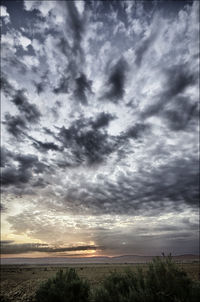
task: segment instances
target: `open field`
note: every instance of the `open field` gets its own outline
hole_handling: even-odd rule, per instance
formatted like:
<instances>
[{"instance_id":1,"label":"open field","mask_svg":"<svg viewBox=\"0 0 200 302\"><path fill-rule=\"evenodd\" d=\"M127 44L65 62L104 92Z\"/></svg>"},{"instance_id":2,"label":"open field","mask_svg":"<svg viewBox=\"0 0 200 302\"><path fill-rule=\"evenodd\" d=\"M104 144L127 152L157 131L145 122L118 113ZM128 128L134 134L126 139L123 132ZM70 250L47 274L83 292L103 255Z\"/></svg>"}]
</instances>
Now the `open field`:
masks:
<instances>
[{"instance_id":1,"label":"open field","mask_svg":"<svg viewBox=\"0 0 200 302\"><path fill-rule=\"evenodd\" d=\"M8 301L19 302L19 301L28 302L34 301L35 292L40 284L42 282L55 275L58 270L62 269L66 269L70 267L74 267L79 275L80 277L88 279L90 283L93 288L99 285L108 274L113 271L123 272L127 269L136 270L138 266L142 267L145 270L148 266L145 264L137 264L86 264L48 265L2 265L1 270L1 294L5 297L9 299ZM191 263L180 263L179 266L185 270L190 277L194 280L199 280L199 262L193 262Z\"/></svg>"}]
</instances>

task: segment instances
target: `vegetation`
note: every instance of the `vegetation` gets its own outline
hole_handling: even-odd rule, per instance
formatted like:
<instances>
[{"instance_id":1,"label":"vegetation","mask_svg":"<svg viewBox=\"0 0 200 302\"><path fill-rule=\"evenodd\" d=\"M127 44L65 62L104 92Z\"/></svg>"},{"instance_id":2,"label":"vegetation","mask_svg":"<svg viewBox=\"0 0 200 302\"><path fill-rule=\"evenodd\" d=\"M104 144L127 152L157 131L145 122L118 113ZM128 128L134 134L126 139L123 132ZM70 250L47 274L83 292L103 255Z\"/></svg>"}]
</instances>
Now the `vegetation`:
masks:
<instances>
[{"instance_id":1,"label":"vegetation","mask_svg":"<svg viewBox=\"0 0 200 302\"><path fill-rule=\"evenodd\" d=\"M36 294L36 302L85 302L89 301L100 302L194 302L199 301L200 295L200 284L191 280L185 272L180 269L172 260L171 256L168 257L156 258L148 265L148 269L144 271L140 268L136 272L127 269L125 273L113 272L103 281L102 285L98 287L91 293L90 287L87 281L82 280L75 271L74 269L67 270L64 274L63 271L59 271L55 277L50 279L40 287Z\"/></svg>"},{"instance_id":2,"label":"vegetation","mask_svg":"<svg viewBox=\"0 0 200 302\"><path fill-rule=\"evenodd\" d=\"M65 272L64 274L62 270L61 270L57 273L55 277L50 279L45 283L41 285L36 294L36 301L39 302L85 302L89 301L89 296L90 288L88 282L83 280L79 278L78 274L76 273L74 269L70 269Z\"/></svg>"},{"instance_id":3,"label":"vegetation","mask_svg":"<svg viewBox=\"0 0 200 302\"><path fill-rule=\"evenodd\" d=\"M0 295L0 301L3 302L10 302L9 299L2 295Z\"/></svg>"},{"instance_id":4,"label":"vegetation","mask_svg":"<svg viewBox=\"0 0 200 302\"><path fill-rule=\"evenodd\" d=\"M199 284L193 282L184 271L180 270L178 266L173 262L171 256L161 258L156 258L149 265L147 272L145 273L139 268L137 272L127 271L125 274L113 273L104 281L102 286L95 292L95 302L167 302L196 302L200 297L200 288Z\"/></svg>"}]
</instances>

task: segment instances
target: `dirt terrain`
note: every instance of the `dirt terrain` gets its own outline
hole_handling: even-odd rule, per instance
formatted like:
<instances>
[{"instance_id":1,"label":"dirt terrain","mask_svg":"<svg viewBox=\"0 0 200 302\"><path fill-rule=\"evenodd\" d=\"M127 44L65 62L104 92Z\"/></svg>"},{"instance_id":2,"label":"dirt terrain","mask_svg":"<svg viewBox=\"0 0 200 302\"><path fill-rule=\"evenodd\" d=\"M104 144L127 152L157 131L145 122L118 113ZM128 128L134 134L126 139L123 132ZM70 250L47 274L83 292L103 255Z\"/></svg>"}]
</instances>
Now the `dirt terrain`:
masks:
<instances>
[{"instance_id":1,"label":"dirt terrain","mask_svg":"<svg viewBox=\"0 0 200 302\"><path fill-rule=\"evenodd\" d=\"M76 264L69 264L65 265L60 265L2 265L1 270L1 297L3 297L2 301L15 302L33 302L34 300L35 293L40 284L49 278L55 275L58 270L62 269L64 270L70 267L74 267L79 275L80 277L88 279L92 287L98 286L102 281L106 275L113 271L124 272L128 268L136 270L137 266L141 266L145 270L148 266L145 264L82 264L84 265ZM179 264L188 274L193 280L198 280L199 276L199 262L194 262L192 263L185 263Z\"/></svg>"}]
</instances>

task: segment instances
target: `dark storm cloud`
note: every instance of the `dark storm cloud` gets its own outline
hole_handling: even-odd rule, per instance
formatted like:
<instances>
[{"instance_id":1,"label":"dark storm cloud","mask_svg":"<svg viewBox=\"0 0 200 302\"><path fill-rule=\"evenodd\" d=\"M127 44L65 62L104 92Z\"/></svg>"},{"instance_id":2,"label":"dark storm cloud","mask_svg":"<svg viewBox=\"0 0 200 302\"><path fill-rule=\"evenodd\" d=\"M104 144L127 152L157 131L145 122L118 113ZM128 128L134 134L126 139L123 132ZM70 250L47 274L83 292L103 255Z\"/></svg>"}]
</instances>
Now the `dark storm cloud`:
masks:
<instances>
[{"instance_id":1,"label":"dark storm cloud","mask_svg":"<svg viewBox=\"0 0 200 302\"><path fill-rule=\"evenodd\" d=\"M60 128L59 138L62 143L64 147L71 150L75 159L75 165L78 165L82 163L86 162L86 164L90 165L102 162L104 160L105 156L111 153L113 148L110 143L110 146L107 141L108 137L109 136L105 133L100 132L102 131L90 129L92 130L81 129L80 125L75 125L77 126L72 125L71 127L67 129L64 127Z\"/></svg>"},{"instance_id":2,"label":"dark storm cloud","mask_svg":"<svg viewBox=\"0 0 200 302\"><path fill-rule=\"evenodd\" d=\"M114 12L116 12L119 20L123 20L126 18L126 14L125 10L126 6L126 2L125 1L121 1L115 0L111 1L107 0L109 1L85 1L89 3L90 3L90 5L89 7L93 9L100 19L102 18L105 22L105 20L104 16L107 15L106 16Z\"/></svg>"},{"instance_id":3,"label":"dark storm cloud","mask_svg":"<svg viewBox=\"0 0 200 302\"><path fill-rule=\"evenodd\" d=\"M113 152L117 152L121 147L125 148L129 142L129 139L135 139L142 138L143 134L150 128L147 124L137 123L133 126L129 128L124 132L121 132L118 136L108 135L106 127L108 127L110 122L116 117L112 115L104 112L102 112L93 119L87 119L81 118L72 123L69 128L61 127L58 136L54 135L55 139L56 137L62 145L60 148L61 150L65 149L71 152L67 156L68 159L65 163L62 161L57 162L58 166L63 167L71 166L88 165L92 165L99 164L105 162L108 158ZM119 158L124 156L124 152L118 154Z\"/></svg>"},{"instance_id":4,"label":"dark storm cloud","mask_svg":"<svg viewBox=\"0 0 200 302\"><path fill-rule=\"evenodd\" d=\"M0 146L0 167L2 168L6 166L8 160L12 153L5 148L6 147Z\"/></svg>"},{"instance_id":5,"label":"dark storm cloud","mask_svg":"<svg viewBox=\"0 0 200 302\"><path fill-rule=\"evenodd\" d=\"M44 127L43 128L44 133L49 135L57 139L57 138L54 132L49 129L50 128Z\"/></svg>"},{"instance_id":6,"label":"dark storm cloud","mask_svg":"<svg viewBox=\"0 0 200 302\"><path fill-rule=\"evenodd\" d=\"M180 94L185 92L186 88L193 86L196 82L196 79L195 74L190 72L188 67L189 66L185 64L183 65L175 65L165 71L166 81L162 92L157 96L157 100L154 104L149 106L142 115L143 117L147 117L158 114L165 108L167 104L174 101ZM175 102L178 104L181 102Z\"/></svg>"},{"instance_id":7,"label":"dark storm cloud","mask_svg":"<svg viewBox=\"0 0 200 302\"><path fill-rule=\"evenodd\" d=\"M14 156L14 160L18 161L19 165L19 169L24 170L24 171L28 169L33 169L33 172L38 174L43 172L46 167L44 163L40 162L37 156L36 155L28 154L24 155L20 154L15 154Z\"/></svg>"},{"instance_id":8,"label":"dark storm cloud","mask_svg":"<svg viewBox=\"0 0 200 302\"><path fill-rule=\"evenodd\" d=\"M107 127L109 125L110 121L112 121L114 118L114 116L108 113L103 112L99 114L96 119L93 123L93 127L94 129L98 129L103 127Z\"/></svg>"},{"instance_id":9,"label":"dark storm cloud","mask_svg":"<svg viewBox=\"0 0 200 302\"><path fill-rule=\"evenodd\" d=\"M48 184L49 186L49 182L45 181L42 177L38 177L40 178L37 178L35 182L33 182L32 187L35 188L33 187L41 188L45 188Z\"/></svg>"},{"instance_id":10,"label":"dark storm cloud","mask_svg":"<svg viewBox=\"0 0 200 302\"><path fill-rule=\"evenodd\" d=\"M62 150L58 147L60 146L58 146L52 142L42 142L37 140L37 141L35 140L34 144L33 142L34 147L40 151L41 152L45 152L49 150L56 151L60 151Z\"/></svg>"},{"instance_id":11,"label":"dark storm cloud","mask_svg":"<svg viewBox=\"0 0 200 302\"><path fill-rule=\"evenodd\" d=\"M6 168L2 171L1 178L1 182L2 186L17 185L17 186L19 185L28 183L32 176L31 172L28 170L26 170L24 171L13 166L14 167L10 167Z\"/></svg>"},{"instance_id":12,"label":"dark storm cloud","mask_svg":"<svg viewBox=\"0 0 200 302\"><path fill-rule=\"evenodd\" d=\"M125 90L124 89L126 77L126 73L128 69L128 65L125 59L121 58L115 65L115 66L111 68L110 73L107 84L108 86L109 87L107 92L103 95L101 99L108 98L110 101L117 102L121 99L123 98Z\"/></svg>"},{"instance_id":13,"label":"dark storm cloud","mask_svg":"<svg viewBox=\"0 0 200 302\"><path fill-rule=\"evenodd\" d=\"M21 139L22 135L23 137L24 132L27 128L27 123L23 116L19 116L19 115L12 116L8 113L6 113L5 116L5 121L3 121L3 125L4 123L6 126L7 131L13 136L17 138L17 139Z\"/></svg>"},{"instance_id":14,"label":"dark storm cloud","mask_svg":"<svg viewBox=\"0 0 200 302\"><path fill-rule=\"evenodd\" d=\"M150 125L145 124L141 123L136 123L134 126L130 127L124 135L125 138L130 138L137 139L141 137L148 128L148 130L150 129Z\"/></svg>"},{"instance_id":15,"label":"dark storm cloud","mask_svg":"<svg viewBox=\"0 0 200 302\"><path fill-rule=\"evenodd\" d=\"M26 118L30 123L37 123L41 115L35 104L30 104L28 100L24 94L24 91L22 90L18 90L15 95L11 101L16 105L22 115L24 115Z\"/></svg>"},{"instance_id":16,"label":"dark storm cloud","mask_svg":"<svg viewBox=\"0 0 200 302\"><path fill-rule=\"evenodd\" d=\"M68 1L66 2L65 2L67 9L68 14L67 15L67 22L69 25L70 30L72 31L73 40L74 44L73 47L75 54L77 51L81 51L80 42L81 44L82 35L84 31L84 27L85 25L84 20L79 14L74 2L72 1ZM68 31L68 28L67 29Z\"/></svg>"},{"instance_id":17,"label":"dark storm cloud","mask_svg":"<svg viewBox=\"0 0 200 302\"><path fill-rule=\"evenodd\" d=\"M59 39L58 45L57 43L57 46L63 55L64 54L66 56L70 55L69 54L70 46L66 38L62 37Z\"/></svg>"},{"instance_id":18,"label":"dark storm cloud","mask_svg":"<svg viewBox=\"0 0 200 302\"><path fill-rule=\"evenodd\" d=\"M83 104L87 104L87 93L92 93L92 88L91 90L92 82L93 81L88 80L84 73L81 73L79 77L75 79L75 83L76 87L74 93L75 98Z\"/></svg>"},{"instance_id":19,"label":"dark storm cloud","mask_svg":"<svg viewBox=\"0 0 200 302\"><path fill-rule=\"evenodd\" d=\"M30 104L26 96L25 95L25 90L17 90L10 84L5 75L3 75L1 79L1 88L4 93L10 98L11 102L13 102L19 110L21 115L17 116L12 116L8 113L5 117L7 121L6 122L8 131L12 134L15 135L19 135L20 133L20 127L22 131L22 128L26 129L26 123L25 119L31 123L34 123L38 121L41 115L38 109L35 104Z\"/></svg>"},{"instance_id":20,"label":"dark storm cloud","mask_svg":"<svg viewBox=\"0 0 200 302\"><path fill-rule=\"evenodd\" d=\"M1 254L17 254L33 252L43 252L50 253L65 252L78 251L97 250L102 248L97 246L91 245L73 246L71 247L52 247L46 244L32 243L15 244L13 241L1 241Z\"/></svg>"},{"instance_id":21,"label":"dark storm cloud","mask_svg":"<svg viewBox=\"0 0 200 302\"><path fill-rule=\"evenodd\" d=\"M0 87L1 89L5 94L7 96L13 95L12 94L14 90L13 86L11 85L4 74L2 72L0 82Z\"/></svg>"},{"instance_id":22,"label":"dark storm cloud","mask_svg":"<svg viewBox=\"0 0 200 302\"><path fill-rule=\"evenodd\" d=\"M26 134L26 138L27 136L32 142L33 140L33 145L38 151L42 152L46 152L50 150L55 151L61 151L64 149L60 147L59 146L52 142L43 142L32 137Z\"/></svg>"},{"instance_id":23,"label":"dark storm cloud","mask_svg":"<svg viewBox=\"0 0 200 302\"><path fill-rule=\"evenodd\" d=\"M11 185L18 186L29 183L32 179L35 173L37 175L44 172L44 171L47 167L45 164L39 161L37 156L29 154L25 155L12 153L8 151L7 154L8 155L7 160L6 167L2 169L1 178L1 182L2 186L7 186ZM18 163L18 165L14 164L13 162Z\"/></svg>"},{"instance_id":24,"label":"dark storm cloud","mask_svg":"<svg viewBox=\"0 0 200 302\"><path fill-rule=\"evenodd\" d=\"M167 82L166 85L167 89L165 91L165 97L167 98L171 98L185 91L186 88L195 84L197 78L195 74L189 70L189 68L188 64L182 64L178 65L175 65L170 68L166 71L167 78Z\"/></svg>"},{"instance_id":25,"label":"dark storm cloud","mask_svg":"<svg viewBox=\"0 0 200 302\"><path fill-rule=\"evenodd\" d=\"M43 92L45 92L45 90L47 87L49 83L48 76L48 71L44 73L41 77L39 82L37 81L33 81L33 83L35 87L38 94L39 95ZM34 72L37 72L37 68L36 71Z\"/></svg>"},{"instance_id":26,"label":"dark storm cloud","mask_svg":"<svg viewBox=\"0 0 200 302\"><path fill-rule=\"evenodd\" d=\"M199 175L198 160L194 158L189 159L181 159L172 161L170 164L164 164L157 168L152 168L150 171L142 170L135 175L135 173L130 173L126 174L122 173L118 177L115 183L105 179L103 185L92 185L82 182L80 189L74 187L68 190L66 197L69 206L73 209L73 202L80 206L82 204L87 212L94 214L121 214L134 215L141 214L146 215L154 213L160 214L163 211L170 207L169 205L172 201L171 207L175 210L181 211L185 205L198 208L199 196L199 184L198 186Z\"/></svg>"},{"instance_id":27,"label":"dark storm cloud","mask_svg":"<svg viewBox=\"0 0 200 302\"><path fill-rule=\"evenodd\" d=\"M34 82L35 88L36 86L36 90L38 94L38 95L44 91L45 89L45 85L42 83L40 83Z\"/></svg>"},{"instance_id":28,"label":"dark storm cloud","mask_svg":"<svg viewBox=\"0 0 200 302\"><path fill-rule=\"evenodd\" d=\"M61 53L66 57L69 62L67 65L66 72L68 75L67 77L63 76L60 81L57 87L54 88L54 93L58 94L59 93L67 93L69 89L70 81L75 81L76 88L75 97L77 97L80 102L84 103L88 102L86 98L85 93L86 86L84 86L87 82L83 75L78 76L82 69L82 65L85 60L84 53L81 44L82 39L85 29L87 18L85 15L81 16L78 11L74 2L75 1L66 1L61 4L65 7L66 14L65 18L66 24L66 33L68 33L69 37L65 35L61 35L57 46ZM69 43L67 39L72 40L72 43ZM71 60L68 60L69 56Z\"/></svg>"}]
</instances>

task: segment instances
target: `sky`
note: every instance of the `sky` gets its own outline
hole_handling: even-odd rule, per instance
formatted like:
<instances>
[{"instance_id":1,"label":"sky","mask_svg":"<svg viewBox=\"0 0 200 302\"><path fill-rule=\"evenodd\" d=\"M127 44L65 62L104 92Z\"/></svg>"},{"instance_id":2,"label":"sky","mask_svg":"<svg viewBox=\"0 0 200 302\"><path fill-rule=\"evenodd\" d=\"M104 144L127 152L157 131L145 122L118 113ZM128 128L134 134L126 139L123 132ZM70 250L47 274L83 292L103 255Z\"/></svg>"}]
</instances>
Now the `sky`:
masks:
<instances>
[{"instance_id":1,"label":"sky","mask_svg":"<svg viewBox=\"0 0 200 302\"><path fill-rule=\"evenodd\" d=\"M4 1L1 7L2 48L1 53L1 188L1 252L3 257L68 257L139 255L184 254L189 253L198 254L199 208L199 140L198 108L199 90L199 1L16 1Z\"/></svg>"}]
</instances>

